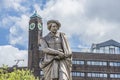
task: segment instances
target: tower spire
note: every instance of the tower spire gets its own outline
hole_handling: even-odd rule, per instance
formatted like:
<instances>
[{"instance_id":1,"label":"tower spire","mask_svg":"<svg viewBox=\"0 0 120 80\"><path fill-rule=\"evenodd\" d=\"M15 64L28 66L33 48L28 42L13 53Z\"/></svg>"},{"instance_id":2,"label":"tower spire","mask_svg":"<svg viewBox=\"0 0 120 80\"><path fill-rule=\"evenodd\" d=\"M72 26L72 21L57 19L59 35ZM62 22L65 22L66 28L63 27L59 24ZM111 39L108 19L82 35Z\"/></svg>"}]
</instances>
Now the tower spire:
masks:
<instances>
[{"instance_id":1,"label":"tower spire","mask_svg":"<svg viewBox=\"0 0 120 80\"><path fill-rule=\"evenodd\" d=\"M35 10L35 14L37 14L37 10Z\"/></svg>"},{"instance_id":2,"label":"tower spire","mask_svg":"<svg viewBox=\"0 0 120 80\"><path fill-rule=\"evenodd\" d=\"M40 15L37 14L37 10L35 10L34 14L29 18L33 18L37 17L41 19L42 19Z\"/></svg>"}]
</instances>

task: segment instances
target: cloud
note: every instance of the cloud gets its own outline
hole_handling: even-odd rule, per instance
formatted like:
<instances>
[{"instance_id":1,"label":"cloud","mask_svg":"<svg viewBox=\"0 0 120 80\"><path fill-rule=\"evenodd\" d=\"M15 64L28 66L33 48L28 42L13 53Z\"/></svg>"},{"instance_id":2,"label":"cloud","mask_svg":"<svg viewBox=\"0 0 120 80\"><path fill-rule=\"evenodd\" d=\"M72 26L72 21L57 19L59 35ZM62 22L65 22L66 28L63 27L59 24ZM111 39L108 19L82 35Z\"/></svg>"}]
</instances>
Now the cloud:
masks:
<instances>
[{"instance_id":1,"label":"cloud","mask_svg":"<svg viewBox=\"0 0 120 80\"><path fill-rule=\"evenodd\" d=\"M15 64L14 60L17 59L25 59L25 63L20 62L21 64L19 65L26 65L27 63L27 51L25 50L20 50L17 48L12 46L20 45L23 46L27 49L28 41L28 26L29 18L33 13L32 9L33 10L37 10L39 15L42 17L43 23L43 32L45 36L48 32L46 24L48 20L53 19L59 20L62 26L60 30L60 31L65 33L68 37L71 47L75 47L79 49L81 51L88 51L92 43L98 43L111 39L113 39L119 42L120 40L119 36L120 36L119 28L120 24L120 10L119 12L120 5L120 1L118 0L89 0L45 0L47 1L43 6L42 1L38 2L35 0L30 1L24 0L16 0L18 1L12 0L2 0L0 4L0 19L1 17L0 23L0 27L9 29L9 35L8 33L9 39L9 43L12 45L8 45L0 46L0 56L2 57L0 61L0 65L5 64L11 66ZM13 11L12 14L8 12Z\"/></svg>"},{"instance_id":2,"label":"cloud","mask_svg":"<svg viewBox=\"0 0 120 80\"><path fill-rule=\"evenodd\" d=\"M12 66L16 64L17 63L13 60L24 59L24 62L20 61L22 62L19 62L18 66L27 66L28 56L27 58L28 54L27 56L27 50L20 50L17 48L10 45L3 45L5 46L0 46L0 57L1 55L0 62L0 66L2 66L4 64L10 66Z\"/></svg>"},{"instance_id":3,"label":"cloud","mask_svg":"<svg viewBox=\"0 0 120 80\"><path fill-rule=\"evenodd\" d=\"M95 42L96 43L107 40L111 39L115 39L115 40L119 41L118 34L117 37L114 33L115 30L117 34L119 31L116 29L119 29L120 24L118 23L112 23L105 20L101 20L98 18L96 19L94 19L90 21L90 19L87 23L86 21L86 24L83 25L85 26L84 29L85 27L83 35L81 36L84 42L85 40L87 44Z\"/></svg>"},{"instance_id":4,"label":"cloud","mask_svg":"<svg viewBox=\"0 0 120 80\"><path fill-rule=\"evenodd\" d=\"M1 17L0 23L0 27L3 28L9 29L9 34L7 36L8 38L6 39L9 39L9 43L12 45L17 46L15 45L19 46L17 45L24 47L26 50L28 46L27 47L28 43L28 28L29 24L28 26L30 16L34 13L31 13L31 12L33 5L31 2L36 3L36 1L35 0L29 1L23 0L25 1L20 0L14 1L16 0L2 0L0 4L2 5L0 5L1 7L0 6L1 12L0 10L1 14L0 19ZM5 11L2 11L3 10Z\"/></svg>"},{"instance_id":5,"label":"cloud","mask_svg":"<svg viewBox=\"0 0 120 80\"><path fill-rule=\"evenodd\" d=\"M105 19L105 20L117 22L120 21L120 14L119 16L120 12L119 10L120 6L120 0L98 0L100 1L94 0L89 0L91 1L88 0L87 3L85 11L86 12L86 16L89 18L94 18L99 17L101 19Z\"/></svg>"},{"instance_id":6,"label":"cloud","mask_svg":"<svg viewBox=\"0 0 120 80\"><path fill-rule=\"evenodd\" d=\"M62 26L60 30L61 32L65 32L69 39L71 46L80 46L78 45L85 47L83 46L91 47L89 46L93 43L97 43L105 41L111 39L115 39L116 41L120 41L119 35L120 37L119 28L120 24L119 22L120 18L119 13L120 15L119 6L119 0L113 1L115 0L102 0L98 1L94 0L88 1L90 0L47 0L46 4L45 4L43 9L41 9L41 6L43 6L42 1L38 2L37 2L34 0L33 1L34 4L31 4L31 3L27 1L23 2L21 0L14 2L19 5L24 7L29 11L25 13L21 13L21 15L19 16L11 16L9 15L1 21L4 26L7 25L8 25L10 30L9 39L10 44L15 45L20 45L25 46L27 45L28 41L28 27L29 17L34 13L30 13L33 8L38 11L38 14L42 17L44 29L43 30L44 35L46 35L48 33L47 26L46 24L49 19L56 19L60 21ZM77 37L78 41L74 40L76 38L72 37L74 36L77 35ZM28 5L24 6L23 3L25 4L25 2L29 3ZM18 6L17 8L19 9ZM31 8L26 8L29 7ZM10 0L12 1L14 0ZM14 4L13 2L12 4ZM24 44L25 42L26 44ZM33 7L30 7L31 6Z\"/></svg>"},{"instance_id":7,"label":"cloud","mask_svg":"<svg viewBox=\"0 0 120 80\"><path fill-rule=\"evenodd\" d=\"M10 44L13 45L19 45L25 47L23 48L27 48L28 40L28 28L29 24L28 26L29 22L29 16L30 14L25 13L27 14L23 14L20 16L11 16L7 15L6 17L2 18L0 24L2 25L0 27L3 28L7 29L9 32L7 36L7 38Z\"/></svg>"},{"instance_id":8,"label":"cloud","mask_svg":"<svg viewBox=\"0 0 120 80\"><path fill-rule=\"evenodd\" d=\"M72 39L73 35L77 35L78 36L77 38L81 41L76 42L80 44L76 45L75 46L76 46L80 45L84 47L85 46L89 46L93 43L97 43L105 41L111 39L115 39L116 41L120 41L120 39L119 37L118 39L119 35L120 37L118 29L119 30L120 23L116 21L119 17L119 13L118 9L120 6L118 4L119 1L113 2L113 0L108 1L106 0L104 1L102 0L98 2L94 0L90 1L86 0L64 0L58 1L60 0L53 1L55 0L51 0L47 2L44 10L42 12L41 10L42 18L43 16L45 20L44 24L45 23L50 19L56 19L60 21L62 25L61 29L59 30L65 32L69 38L70 39ZM111 4L112 6L117 5L114 8L114 10L111 6L110 8ZM45 34L47 32L46 28L45 30ZM114 16L116 16L117 14L118 18ZM111 20L114 19L114 21ZM118 14L117 12L118 10ZM45 24L44 26L46 26ZM75 41L74 43L76 43ZM71 45L73 46L75 45ZM115 33L117 34L114 34ZM73 39L74 41L74 38Z\"/></svg>"},{"instance_id":9,"label":"cloud","mask_svg":"<svg viewBox=\"0 0 120 80\"><path fill-rule=\"evenodd\" d=\"M27 0L22 1L24 0L2 0L0 4L1 4L0 8L1 6L1 9L11 10L9 9L14 9L16 11L24 11L22 12L26 11L26 7L22 6L22 3L26 1Z\"/></svg>"},{"instance_id":10,"label":"cloud","mask_svg":"<svg viewBox=\"0 0 120 80\"><path fill-rule=\"evenodd\" d=\"M44 30L45 30L44 32L46 33L47 32L46 28L46 24L47 20L51 19L55 19L60 21L62 25L63 28L64 26L64 30L62 31L66 30L70 32L71 30L76 29L74 28L79 24L77 20L82 21L81 18L83 16L84 12L84 8L85 0L60 0L62 1L56 0L57 1L53 0L49 0L46 4L44 10L41 10L38 4L36 7L36 5L34 6L36 10L37 9L39 11L38 13L42 16L44 25L45 26ZM69 23L73 22L72 23L72 24ZM75 27L73 27L74 25ZM72 27L69 27L70 26ZM72 32L71 33L72 35Z\"/></svg>"},{"instance_id":11,"label":"cloud","mask_svg":"<svg viewBox=\"0 0 120 80\"><path fill-rule=\"evenodd\" d=\"M28 34L28 29L29 17L26 15L21 15L21 17L18 17L16 21L13 21L16 23L14 25L10 27L10 33L9 38L10 44L14 45L18 44L19 45L26 46L27 48L28 40L28 36L27 38Z\"/></svg>"},{"instance_id":12,"label":"cloud","mask_svg":"<svg viewBox=\"0 0 120 80\"><path fill-rule=\"evenodd\" d=\"M0 27L9 29L9 28L16 23L14 22L18 20L18 18L14 16L7 16L9 15L6 16L2 18L0 24L2 25Z\"/></svg>"}]
</instances>

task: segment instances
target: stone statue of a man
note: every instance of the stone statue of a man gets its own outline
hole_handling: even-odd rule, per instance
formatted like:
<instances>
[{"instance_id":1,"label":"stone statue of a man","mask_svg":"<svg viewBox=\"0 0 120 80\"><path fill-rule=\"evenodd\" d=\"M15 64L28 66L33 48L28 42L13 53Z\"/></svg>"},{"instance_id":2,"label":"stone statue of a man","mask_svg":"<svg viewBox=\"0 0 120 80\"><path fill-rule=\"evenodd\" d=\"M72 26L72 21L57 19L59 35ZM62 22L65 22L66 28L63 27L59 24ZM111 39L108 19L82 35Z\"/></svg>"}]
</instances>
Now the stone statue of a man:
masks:
<instances>
[{"instance_id":1,"label":"stone statue of a man","mask_svg":"<svg viewBox=\"0 0 120 80\"><path fill-rule=\"evenodd\" d=\"M44 80L72 80L71 74L72 64L72 53L67 40L64 33L58 32L57 32L61 26L61 24L56 20L50 20L47 22L48 30L50 31L41 41L42 44L41 45L39 48L42 52L43 50L44 55L44 59L40 61L40 67L42 68L44 75Z\"/></svg>"}]
</instances>

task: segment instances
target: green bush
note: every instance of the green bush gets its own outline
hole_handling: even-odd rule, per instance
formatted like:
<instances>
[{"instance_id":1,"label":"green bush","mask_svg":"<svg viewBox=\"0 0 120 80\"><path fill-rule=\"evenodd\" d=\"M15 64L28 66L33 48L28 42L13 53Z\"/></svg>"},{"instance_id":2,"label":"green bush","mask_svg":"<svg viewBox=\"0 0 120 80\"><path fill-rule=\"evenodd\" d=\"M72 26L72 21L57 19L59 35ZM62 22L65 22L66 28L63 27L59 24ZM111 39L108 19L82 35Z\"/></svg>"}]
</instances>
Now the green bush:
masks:
<instances>
[{"instance_id":1,"label":"green bush","mask_svg":"<svg viewBox=\"0 0 120 80\"><path fill-rule=\"evenodd\" d=\"M31 71L26 69L26 70L21 69L23 70L21 70L14 68L14 71L12 72L8 72L8 68L5 66L1 69L0 70L0 80L38 80L40 79L35 79L35 78Z\"/></svg>"}]
</instances>

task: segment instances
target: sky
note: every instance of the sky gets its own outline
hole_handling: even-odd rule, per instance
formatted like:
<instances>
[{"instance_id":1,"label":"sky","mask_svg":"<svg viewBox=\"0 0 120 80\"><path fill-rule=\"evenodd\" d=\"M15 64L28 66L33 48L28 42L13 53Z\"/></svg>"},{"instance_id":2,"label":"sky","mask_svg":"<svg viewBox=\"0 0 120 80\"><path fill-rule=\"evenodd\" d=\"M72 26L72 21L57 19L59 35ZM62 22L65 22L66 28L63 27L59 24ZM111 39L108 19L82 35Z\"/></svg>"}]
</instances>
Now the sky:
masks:
<instances>
[{"instance_id":1,"label":"sky","mask_svg":"<svg viewBox=\"0 0 120 80\"><path fill-rule=\"evenodd\" d=\"M34 13L36 11L42 17L43 25L43 36L45 36L49 31L47 30L47 26L46 24L48 20L53 19L58 20L61 24L60 32L64 32L67 35L72 51L89 51L90 47L93 43L99 43L112 39L116 41L120 42L120 9L120 0L0 0L0 67L4 64L10 66L12 66L16 64L15 60L22 59L24 59L24 61L19 62L18 66L27 66L28 58L28 29L29 25L28 25L30 18Z\"/></svg>"}]
</instances>

